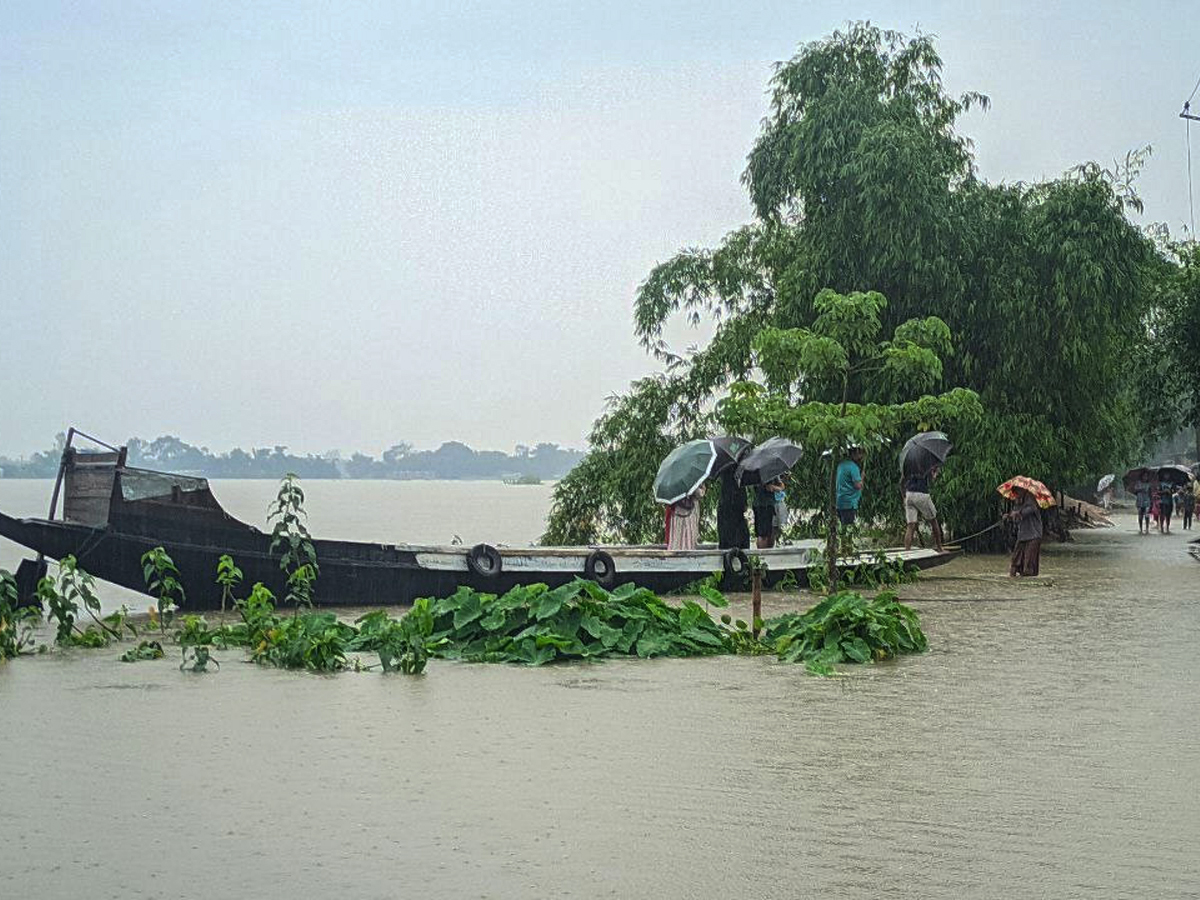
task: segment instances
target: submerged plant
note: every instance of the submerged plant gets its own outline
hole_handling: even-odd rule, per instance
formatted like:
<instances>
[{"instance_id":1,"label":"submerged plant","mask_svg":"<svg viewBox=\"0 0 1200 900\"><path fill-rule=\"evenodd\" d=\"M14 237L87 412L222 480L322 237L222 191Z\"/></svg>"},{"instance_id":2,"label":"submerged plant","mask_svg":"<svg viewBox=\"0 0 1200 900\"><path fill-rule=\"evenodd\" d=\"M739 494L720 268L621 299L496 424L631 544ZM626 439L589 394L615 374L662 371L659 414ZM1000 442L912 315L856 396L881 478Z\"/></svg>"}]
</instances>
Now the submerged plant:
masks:
<instances>
[{"instance_id":1,"label":"submerged plant","mask_svg":"<svg viewBox=\"0 0 1200 900\"><path fill-rule=\"evenodd\" d=\"M120 661L127 662L133 662L160 659L165 655L162 645L159 641L149 640L144 640L128 650L119 657Z\"/></svg>"},{"instance_id":2,"label":"submerged plant","mask_svg":"<svg viewBox=\"0 0 1200 900\"><path fill-rule=\"evenodd\" d=\"M927 648L927 640L915 611L898 601L895 593L888 591L868 599L858 592L842 591L826 598L805 613L786 614L766 621L764 642L773 646L781 661L804 663L811 673L827 675L833 673L832 665L842 663L866 663L905 654L924 652Z\"/></svg>"},{"instance_id":3,"label":"submerged plant","mask_svg":"<svg viewBox=\"0 0 1200 900\"><path fill-rule=\"evenodd\" d=\"M234 600L233 592L240 584L243 579L243 572L235 565L231 556L224 554L218 559L216 582L222 588L221 603L221 611L223 615Z\"/></svg>"},{"instance_id":4,"label":"submerged plant","mask_svg":"<svg viewBox=\"0 0 1200 900\"><path fill-rule=\"evenodd\" d=\"M651 591L627 583L610 592L593 582L579 579L552 590L543 584L514 588L500 596L462 587L452 596L431 602L434 626L429 645L432 656L482 662L511 662L535 665L566 659L596 659L611 656L636 656L641 657L710 655L733 652L729 636L696 601L686 600L678 607L668 604ZM725 600L714 590L705 599Z\"/></svg>"},{"instance_id":5,"label":"submerged plant","mask_svg":"<svg viewBox=\"0 0 1200 900\"><path fill-rule=\"evenodd\" d=\"M184 589L179 580L180 572L167 552L160 545L141 556L144 577L148 590L156 599L155 614L161 633L165 634L166 628L178 607L185 599Z\"/></svg>"},{"instance_id":6,"label":"submerged plant","mask_svg":"<svg viewBox=\"0 0 1200 900\"><path fill-rule=\"evenodd\" d=\"M33 625L40 617L39 609L31 606L23 607L19 606L19 594L16 580L9 571L0 569L0 661L18 656L28 647L34 645Z\"/></svg>"},{"instance_id":7,"label":"submerged plant","mask_svg":"<svg viewBox=\"0 0 1200 900\"><path fill-rule=\"evenodd\" d=\"M358 634L351 642L351 649L377 652L384 672L400 671L405 674L418 674L424 671L429 655L428 643L434 624L431 602L427 597L415 601L411 610L400 619L391 618L385 610L377 610L358 619L356 623L359 627Z\"/></svg>"},{"instance_id":8,"label":"submerged plant","mask_svg":"<svg viewBox=\"0 0 1200 900\"><path fill-rule=\"evenodd\" d=\"M316 553L311 537L303 521L307 515L303 507L305 497L295 474L289 473L282 479L276 500L268 509L268 522L274 522L270 547L270 553L280 552L280 567L287 575L288 594L285 599L297 607L312 608L314 588L319 572Z\"/></svg>"}]
</instances>

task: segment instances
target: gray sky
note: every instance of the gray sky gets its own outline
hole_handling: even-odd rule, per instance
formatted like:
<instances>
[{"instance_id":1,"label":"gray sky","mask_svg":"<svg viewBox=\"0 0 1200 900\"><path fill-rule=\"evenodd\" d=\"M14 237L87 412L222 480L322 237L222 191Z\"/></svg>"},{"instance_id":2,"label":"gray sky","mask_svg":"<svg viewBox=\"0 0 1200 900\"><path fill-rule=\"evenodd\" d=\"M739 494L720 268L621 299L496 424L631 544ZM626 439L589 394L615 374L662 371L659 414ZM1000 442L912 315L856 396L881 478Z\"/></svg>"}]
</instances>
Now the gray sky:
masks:
<instances>
[{"instance_id":1,"label":"gray sky","mask_svg":"<svg viewBox=\"0 0 1200 900\"><path fill-rule=\"evenodd\" d=\"M87 2L7 0L0 13L0 453L23 454L45 447L70 423L112 440L171 433L215 449L283 443L298 451L378 451L401 439L426 447L452 438L486 449L544 440L580 447L606 396L656 368L632 337L632 298L651 266L687 246L710 245L751 215L739 176L763 115L771 64L855 17L938 35L949 89L987 92L993 110L963 119L985 178L1012 181L1053 177L1079 160L1111 158L1149 142L1155 151L1140 185L1149 221L1166 221L1177 235L1188 217L1184 123L1176 115L1200 74L1200 28L1189 3L961 3L704 2L512 3ZM1193 160L1200 181L1200 127Z\"/></svg>"}]
</instances>

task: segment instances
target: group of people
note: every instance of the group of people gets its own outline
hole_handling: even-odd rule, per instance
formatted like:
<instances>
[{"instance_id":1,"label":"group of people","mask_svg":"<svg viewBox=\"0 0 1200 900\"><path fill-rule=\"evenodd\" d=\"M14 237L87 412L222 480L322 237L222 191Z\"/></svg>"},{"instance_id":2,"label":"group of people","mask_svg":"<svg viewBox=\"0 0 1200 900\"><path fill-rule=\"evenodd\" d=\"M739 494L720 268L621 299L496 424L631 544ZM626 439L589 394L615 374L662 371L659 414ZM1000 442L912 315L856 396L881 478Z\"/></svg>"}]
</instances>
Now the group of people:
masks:
<instances>
[{"instance_id":1,"label":"group of people","mask_svg":"<svg viewBox=\"0 0 1200 900\"><path fill-rule=\"evenodd\" d=\"M1182 530L1191 530L1193 517L1197 501L1200 497L1200 482L1187 485L1178 485L1164 480L1157 483L1143 479L1134 484L1134 491L1138 516L1139 534L1149 534L1155 524L1161 534L1171 534L1171 520L1177 512L1182 519Z\"/></svg>"},{"instance_id":2,"label":"group of people","mask_svg":"<svg viewBox=\"0 0 1200 900\"><path fill-rule=\"evenodd\" d=\"M931 486L939 474L940 467L934 466L928 472L904 474L899 485L906 520L905 549L910 551L921 520L930 523L935 549L940 553L943 548L943 535L938 521L936 507L931 496ZM842 526L853 525L856 521L863 490L862 466L865 459L865 451L860 447L852 447L848 454L848 458L839 463L836 473L836 507L838 520Z\"/></svg>"}]
</instances>

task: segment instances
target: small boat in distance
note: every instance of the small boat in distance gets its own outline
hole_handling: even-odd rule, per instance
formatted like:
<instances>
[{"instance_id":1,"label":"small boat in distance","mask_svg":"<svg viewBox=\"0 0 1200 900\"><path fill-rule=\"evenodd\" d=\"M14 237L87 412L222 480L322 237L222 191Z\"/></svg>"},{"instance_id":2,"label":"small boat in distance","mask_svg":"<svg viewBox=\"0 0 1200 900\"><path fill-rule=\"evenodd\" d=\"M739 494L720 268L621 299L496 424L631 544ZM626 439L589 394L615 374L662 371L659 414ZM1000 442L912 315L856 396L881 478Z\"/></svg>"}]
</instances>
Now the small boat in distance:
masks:
<instances>
[{"instance_id":1,"label":"small boat in distance","mask_svg":"<svg viewBox=\"0 0 1200 900\"><path fill-rule=\"evenodd\" d=\"M39 559L22 561L17 578L22 600L28 600L45 569L44 557L75 556L80 566L100 579L146 594L141 556L161 545L177 565L186 594L184 610L219 609L222 592L215 582L217 560L228 553L243 572L246 587L260 581L281 598L286 593L285 578L268 534L231 516L221 507L204 478L129 467L125 447L111 447L71 428L62 457L47 518L15 518L0 512L0 535L39 553ZM313 539L320 570L314 600L321 606L364 606L408 604L418 597L445 597L464 585L483 591L503 592L519 584L546 583L552 587L583 577L609 588L631 582L664 594L720 572L741 585L749 567L746 551L705 546L690 551L671 551L660 545L632 546L519 547L394 544ZM791 573L799 584L807 583L807 570L819 562L820 541L805 541L756 553L768 566L768 585ZM954 552L886 550L882 557L921 569L949 562ZM101 452L81 451L71 445L76 434L104 447ZM875 554L842 559L843 567L875 562Z\"/></svg>"}]
</instances>

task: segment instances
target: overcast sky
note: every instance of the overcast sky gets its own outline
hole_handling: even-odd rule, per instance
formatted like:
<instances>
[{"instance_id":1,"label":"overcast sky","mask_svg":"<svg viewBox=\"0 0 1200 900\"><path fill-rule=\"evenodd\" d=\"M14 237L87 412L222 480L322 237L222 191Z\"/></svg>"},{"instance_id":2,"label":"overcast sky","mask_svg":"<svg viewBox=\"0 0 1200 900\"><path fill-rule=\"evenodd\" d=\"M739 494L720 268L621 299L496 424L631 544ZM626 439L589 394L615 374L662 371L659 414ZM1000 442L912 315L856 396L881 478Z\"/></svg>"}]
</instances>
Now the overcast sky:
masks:
<instances>
[{"instance_id":1,"label":"overcast sky","mask_svg":"<svg viewBox=\"0 0 1200 900\"><path fill-rule=\"evenodd\" d=\"M70 423L110 440L172 433L215 449L284 444L299 452L380 450L403 439L424 448L454 438L485 449L546 440L579 447L606 396L656 368L632 335L632 296L651 267L683 247L710 245L751 215L739 177L764 112L771 65L854 17L937 34L950 90L978 89L992 97L992 111L964 118L983 176L993 181L1051 178L1082 159L1110 160L1148 142L1155 151L1140 184L1148 221L1165 221L1177 235L1188 219L1185 131L1177 112L1200 76L1200 19L1191 3L1021 3L669 2L543 3L377 2L7 2L0 5L0 453L24 454L47 446Z\"/></svg>"}]
</instances>

